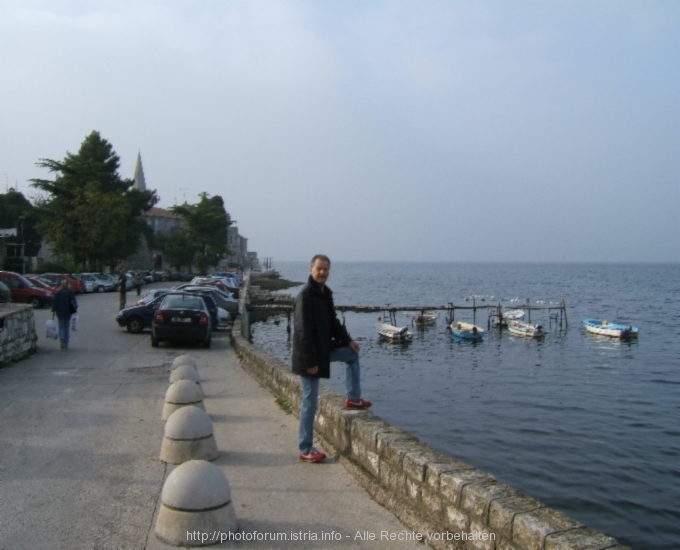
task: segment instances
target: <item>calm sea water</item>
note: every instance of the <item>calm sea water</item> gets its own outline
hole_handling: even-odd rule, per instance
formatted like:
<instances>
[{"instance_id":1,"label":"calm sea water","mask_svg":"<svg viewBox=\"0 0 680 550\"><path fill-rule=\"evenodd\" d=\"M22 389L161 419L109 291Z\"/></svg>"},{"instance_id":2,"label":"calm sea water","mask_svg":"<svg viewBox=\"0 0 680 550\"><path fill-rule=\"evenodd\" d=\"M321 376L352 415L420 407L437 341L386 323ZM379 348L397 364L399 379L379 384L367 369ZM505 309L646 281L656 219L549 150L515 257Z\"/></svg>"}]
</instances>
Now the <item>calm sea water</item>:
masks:
<instances>
[{"instance_id":1,"label":"calm sea water","mask_svg":"<svg viewBox=\"0 0 680 550\"><path fill-rule=\"evenodd\" d=\"M541 323L551 331L543 341L530 341L493 331L479 344L453 342L442 315L435 326L420 330L413 328L414 342L402 345L379 342L374 328L375 314L346 314L346 324L353 337L362 345L362 395L374 402L372 410L390 424L400 426L434 448L465 461L595 529L617 537L619 541L636 549L680 549L680 350L679 343L680 265L401 263L366 263L334 262L328 284L333 289L336 305L446 305L471 305L470 296L476 296L477 304L500 302L519 306L529 298L533 304L566 301L569 326L563 331L550 322L547 312L532 312L532 321ZM285 331L285 320L273 318L253 326L253 343L289 363L292 344ZM639 341L630 343L589 335L581 327L582 316L618 320L641 327ZM281 262L275 266L283 277L305 282L309 271L307 262ZM339 393L344 393L344 367L336 363L327 386ZM456 312L457 320L472 320L472 312ZM477 323L485 327L488 313L477 312ZM399 323L409 324L409 317L398 312Z\"/></svg>"}]
</instances>

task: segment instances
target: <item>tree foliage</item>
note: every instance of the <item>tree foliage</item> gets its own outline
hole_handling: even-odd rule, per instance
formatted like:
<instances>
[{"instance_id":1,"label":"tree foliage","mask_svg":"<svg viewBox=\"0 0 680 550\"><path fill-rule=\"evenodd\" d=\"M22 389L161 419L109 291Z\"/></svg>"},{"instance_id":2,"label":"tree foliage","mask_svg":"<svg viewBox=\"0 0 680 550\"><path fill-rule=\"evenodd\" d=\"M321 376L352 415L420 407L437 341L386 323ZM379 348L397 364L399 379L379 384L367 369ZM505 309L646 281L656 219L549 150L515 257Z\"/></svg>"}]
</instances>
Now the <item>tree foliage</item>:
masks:
<instances>
[{"instance_id":1,"label":"tree foliage","mask_svg":"<svg viewBox=\"0 0 680 550\"><path fill-rule=\"evenodd\" d=\"M187 233L184 229L174 228L167 234L161 233L155 235L155 246L163 252L164 262L177 270L181 270L184 267L191 271L193 259L198 250L198 248L189 237Z\"/></svg>"},{"instance_id":2,"label":"tree foliage","mask_svg":"<svg viewBox=\"0 0 680 550\"><path fill-rule=\"evenodd\" d=\"M48 196L39 206L40 223L38 227L46 241L53 242L55 253L70 254L78 265L99 270L103 264L113 268L117 262L135 251L145 227L141 214L159 201L155 191L142 191L132 188L133 180L121 178L118 172L120 161L111 144L100 136L99 132L93 131L82 143L77 154L67 153L63 161L41 159L36 165L57 174L54 180L31 179L33 186L45 192Z\"/></svg>"},{"instance_id":3,"label":"tree foliage","mask_svg":"<svg viewBox=\"0 0 680 550\"><path fill-rule=\"evenodd\" d=\"M206 274L208 266L215 266L228 251L227 244L227 228L232 224L225 209L222 197L218 195L211 197L204 192L199 195L200 200L197 204L191 205L184 204L172 207L172 211L182 217L185 223L187 236L198 248L198 259L201 273Z\"/></svg>"}]
</instances>

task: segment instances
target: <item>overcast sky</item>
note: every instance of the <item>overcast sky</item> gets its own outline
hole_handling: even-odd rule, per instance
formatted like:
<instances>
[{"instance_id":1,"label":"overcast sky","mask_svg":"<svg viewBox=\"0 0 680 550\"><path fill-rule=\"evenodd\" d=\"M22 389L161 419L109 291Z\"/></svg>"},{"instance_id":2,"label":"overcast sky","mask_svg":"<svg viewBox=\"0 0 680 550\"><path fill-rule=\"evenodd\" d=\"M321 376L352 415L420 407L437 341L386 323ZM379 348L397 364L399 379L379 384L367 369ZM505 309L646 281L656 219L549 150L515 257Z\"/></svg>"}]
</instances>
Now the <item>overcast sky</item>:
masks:
<instances>
[{"instance_id":1,"label":"overcast sky","mask_svg":"<svg viewBox=\"0 0 680 550\"><path fill-rule=\"evenodd\" d=\"M680 255L680 2L676 1L337 1L16 1L0 0L0 172L3 193L9 186L34 196L27 180L49 176L34 164L41 158L63 159L67 151L74 153L91 130L98 130L121 157L121 176L131 178L140 151L148 188L156 189L163 207L197 200L200 191L221 195L251 250L278 260L305 260L320 251L337 260L486 261L589 261L678 262Z\"/></svg>"}]
</instances>

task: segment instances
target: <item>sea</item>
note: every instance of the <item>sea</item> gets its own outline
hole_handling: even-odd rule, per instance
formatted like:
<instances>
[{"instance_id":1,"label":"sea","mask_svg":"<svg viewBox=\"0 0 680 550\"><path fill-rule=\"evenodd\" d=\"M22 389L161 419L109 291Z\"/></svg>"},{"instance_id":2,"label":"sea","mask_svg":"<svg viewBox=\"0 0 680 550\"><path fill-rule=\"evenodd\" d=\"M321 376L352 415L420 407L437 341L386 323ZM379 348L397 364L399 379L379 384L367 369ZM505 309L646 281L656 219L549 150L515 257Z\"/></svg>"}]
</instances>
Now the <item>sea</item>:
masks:
<instances>
[{"instance_id":1,"label":"sea","mask_svg":"<svg viewBox=\"0 0 680 550\"><path fill-rule=\"evenodd\" d=\"M680 548L680 264L594 264L333 262L328 285L333 290L336 305L442 306L451 303L457 306L495 304L520 308L524 304L557 306L563 298L566 305L566 326L546 311L531 311L531 321L543 325L549 332L543 340L529 340L493 328L479 343L456 341L448 330L443 312L436 323L421 330L411 325L414 340L406 345L380 342L374 327L378 313L345 313L344 320L352 337L361 344L362 396L373 401L372 411L390 424L401 427L435 449L462 460L579 521L589 528L614 536L623 544L639 550L668 550ZM254 344L289 364L292 345L285 316L274 316L252 326ZM580 321L587 316L639 326L639 339L629 342L587 334ZM305 282L309 273L309 262L277 262L274 266L284 278ZM344 391L344 365L332 364L332 376L324 385L343 395ZM477 310L474 321L486 329L488 311ZM410 325L412 313L397 311L398 324ZM473 321L473 312L461 310L455 312L456 320ZM282 291L295 295L300 287Z\"/></svg>"}]
</instances>

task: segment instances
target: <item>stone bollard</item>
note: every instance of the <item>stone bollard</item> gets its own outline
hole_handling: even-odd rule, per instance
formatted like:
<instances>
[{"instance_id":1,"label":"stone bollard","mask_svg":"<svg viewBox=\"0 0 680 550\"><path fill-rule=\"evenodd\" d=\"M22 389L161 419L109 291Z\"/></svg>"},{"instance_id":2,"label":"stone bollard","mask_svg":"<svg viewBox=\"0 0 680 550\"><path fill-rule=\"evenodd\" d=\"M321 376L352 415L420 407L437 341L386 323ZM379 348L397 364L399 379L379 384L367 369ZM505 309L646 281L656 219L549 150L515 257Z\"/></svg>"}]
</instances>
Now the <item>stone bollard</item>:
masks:
<instances>
[{"instance_id":1,"label":"stone bollard","mask_svg":"<svg viewBox=\"0 0 680 550\"><path fill-rule=\"evenodd\" d=\"M193 381L189 380L178 380L170 385L166 393L165 402L162 413L162 418L165 422L173 412L178 409L187 406L192 405L204 410L203 395L201 388Z\"/></svg>"},{"instance_id":2,"label":"stone bollard","mask_svg":"<svg viewBox=\"0 0 680 550\"><path fill-rule=\"evenodd\" d=\"M210 461L218 458L218 452L214 436L212 423L206 412L194 406L186 406L176 410L168 417L160 454L160 460L172 464L180 464L193 459L198 459Z\"/></svg>"},{"instance_id":3,"label":"stone bollard","mask_svg":"<svg viewBox=\"0 0 680 550\"><path fill-rule=\"evenodd\" d=\"M195 359L190 355L185 354L179 356L175 358L172 365L172 370L182 365L189 365L197 369L197 363Z\"/></svg>"},{"instance_id":4,"label":"stone bollard","mask_svg":"<svg viewBox=\"0 0 680 550\"><path fill-rule=\"evenodd\" d=\"M180 365L172 370L170 374L169 379L170 383L173 383L179 380L191 380L195 382L200 386L200 378L196 369L189 365Z\"/></svg>"},{"instance_id":5,"label":"stone bollard","mask_svg":"<svg viewBox=\"0 0 680 550\"><path fill-rule=\"evenodd\" d=\"M160 541L176 546L193 546L208 545L224 542L223 537L227 537L229 533L236 533L238 529L237 520L227 478L218 467L203 460L191 460L176 467L168 477L162 490L161 505L154 534Z\"/></svg>"}]
</instances>

